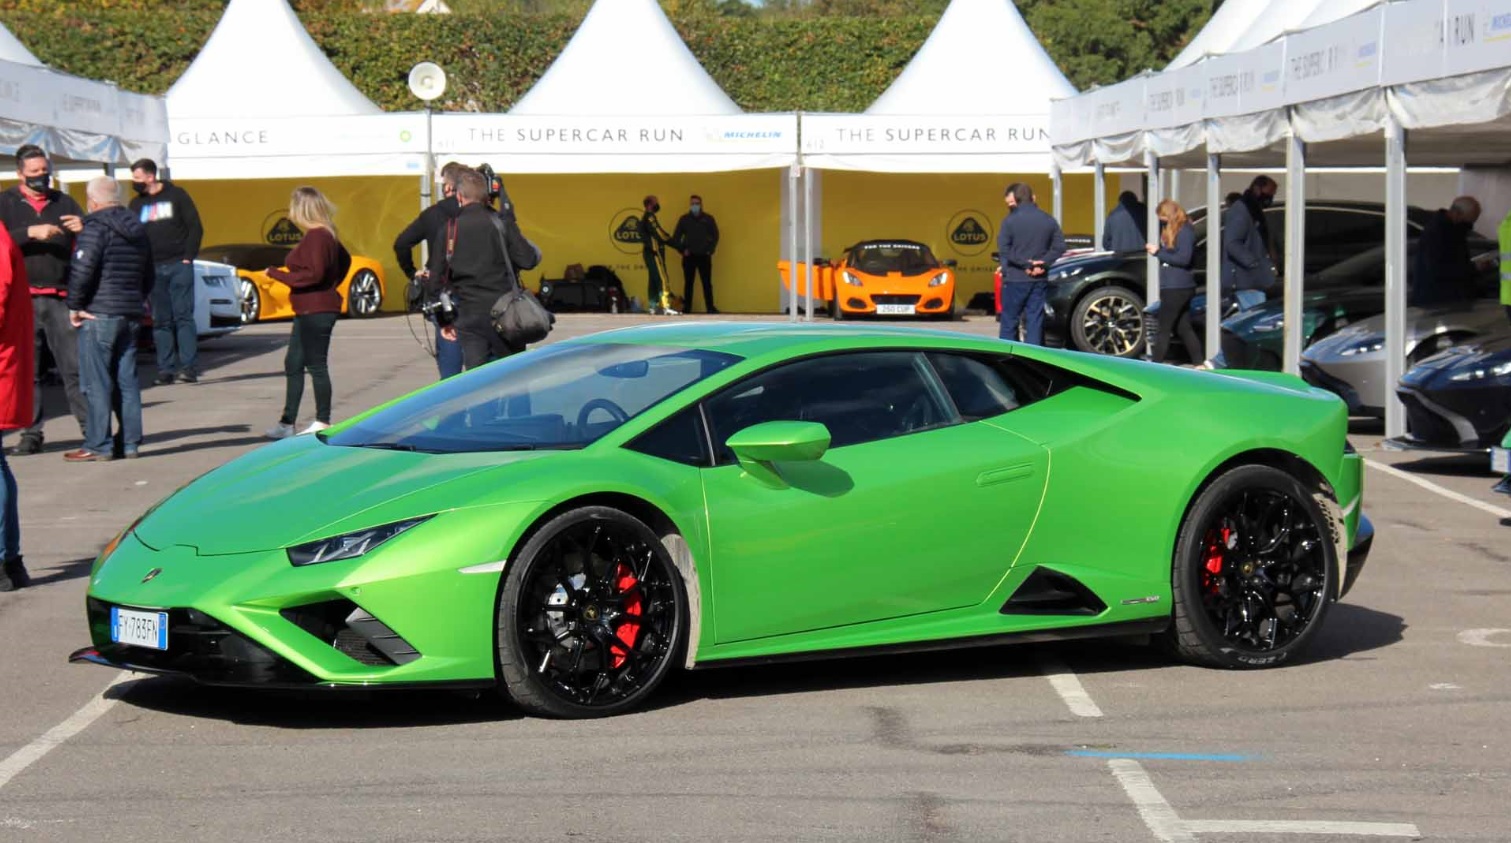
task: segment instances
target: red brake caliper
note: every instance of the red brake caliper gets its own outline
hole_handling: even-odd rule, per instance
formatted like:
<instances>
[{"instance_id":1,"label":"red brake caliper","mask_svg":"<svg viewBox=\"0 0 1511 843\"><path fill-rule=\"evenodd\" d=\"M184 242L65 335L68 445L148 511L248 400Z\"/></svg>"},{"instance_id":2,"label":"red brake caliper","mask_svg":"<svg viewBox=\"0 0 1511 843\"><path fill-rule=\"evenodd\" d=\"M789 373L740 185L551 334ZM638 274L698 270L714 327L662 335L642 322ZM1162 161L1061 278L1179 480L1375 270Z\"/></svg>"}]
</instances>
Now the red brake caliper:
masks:
<instances>
[{"instance_id":1,"label":"red brake caliper","mask_svg":"<svg viewBox=\"0 0 1511 843\"><path fill-rule=\"evenodd\" d=\"M616 568L616 587L620 594L628 595L624 605L624 616L631 619L619 626L615 636L624 644L626 649L634 647L640 627L639 620L642 614L641 598L638 589L638 581L629 567L621 563ZM628 656L619 652L614 652L612 660L614 669L621 667Z\"/></svg>"},{"instance_id":2,"label":"red brake caliper","mask_svg":"<svg viewBox=\"0 0 1511 843\"><path fill-rule=\"evenodd\" d=\"M1226 526L1208 533L1206 545L1206 555L1202 580L1203 588L1210 594L1216 594L1219 589L1219 578L1222 572L1224 554L1232 535L1232 529Z\"/></svg>"}]
</instances>

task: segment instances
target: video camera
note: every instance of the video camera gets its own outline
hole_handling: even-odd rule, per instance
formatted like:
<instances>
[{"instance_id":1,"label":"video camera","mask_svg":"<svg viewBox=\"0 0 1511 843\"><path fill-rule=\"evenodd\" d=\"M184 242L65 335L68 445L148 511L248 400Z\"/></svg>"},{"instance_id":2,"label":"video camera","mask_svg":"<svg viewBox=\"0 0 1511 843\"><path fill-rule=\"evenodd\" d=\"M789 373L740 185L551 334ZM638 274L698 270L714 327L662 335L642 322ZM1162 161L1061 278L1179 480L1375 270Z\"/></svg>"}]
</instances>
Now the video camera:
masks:
<instances>
[{"instance_id":1,"label":"video camera","mask_svg":"<svg viewBox=\"0 0 1511 843\"><path fill-rule=\"evenodd\" d=\"M487 185L488 195L488 204L493 204L497 199L499 212L512 216L515 212L512 203L504 188L502 180L488 164L483 163L476 168L478 173L482 175Z\"/></svg>"},{"instance_id":2,"label":"video camera","mask_svg":"<svg viewBox=\"0 0 1511 843\"><path fill-rule=\"evenodd\" d=\"M425 299L418 309L425 317L434 321L437 326L444 327L454 324L457 317L457 308L455 300L450 290L442 289L433 297Z\"/></svg>"}]
</instances>

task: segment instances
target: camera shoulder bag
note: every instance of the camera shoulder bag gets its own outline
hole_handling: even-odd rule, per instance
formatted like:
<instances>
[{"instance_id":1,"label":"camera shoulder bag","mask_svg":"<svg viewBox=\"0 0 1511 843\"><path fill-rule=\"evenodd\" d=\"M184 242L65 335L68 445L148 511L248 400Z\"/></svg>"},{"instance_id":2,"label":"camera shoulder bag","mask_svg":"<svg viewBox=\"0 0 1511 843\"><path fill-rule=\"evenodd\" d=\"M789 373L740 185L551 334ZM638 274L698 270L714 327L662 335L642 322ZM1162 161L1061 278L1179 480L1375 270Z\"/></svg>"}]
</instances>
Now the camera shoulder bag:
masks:
<instances>
[{"instance_id":1,"label":"camera shoulder bag","mask_svg":"<svg viewBox=\"0 0 1511 843\"><path fill-rule=\"evenodd\" d=\"M493 305L490 315L494 329L512 347L522 347L542 340L549 334L554 324L554 317L521 282L514 268L510 255L504 221L495 215L490 218L498 235L498 240L513 288L498 298Z\"/></svg>"}]
</instances>

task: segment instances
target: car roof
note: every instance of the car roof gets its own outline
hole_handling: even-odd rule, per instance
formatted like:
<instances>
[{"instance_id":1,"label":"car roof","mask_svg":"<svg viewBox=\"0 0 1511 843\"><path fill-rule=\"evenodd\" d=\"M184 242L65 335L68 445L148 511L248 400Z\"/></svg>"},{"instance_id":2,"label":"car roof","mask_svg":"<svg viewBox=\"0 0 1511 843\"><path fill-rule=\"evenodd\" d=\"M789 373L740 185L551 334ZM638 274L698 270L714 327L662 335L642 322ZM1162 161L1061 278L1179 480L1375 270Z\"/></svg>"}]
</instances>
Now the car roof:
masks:
<instances>
[{"instance_id":1,"label":"car roof","mask_svg":"<svg viewBox=\"0 0 1511 843\"><path fill-rule=\"evenodd\" d=\"M820 323L704 321L700 320L638 326L608 331L570 340L575 343L618 343L711 350L752 358L776 354L791 356L827 348L900 346L938 347L942 345L983 348L998 346L998 351L1006 351L1009 346L999 340L953 331L896 326L866 326Z\"/></svg>"}]
</instances>

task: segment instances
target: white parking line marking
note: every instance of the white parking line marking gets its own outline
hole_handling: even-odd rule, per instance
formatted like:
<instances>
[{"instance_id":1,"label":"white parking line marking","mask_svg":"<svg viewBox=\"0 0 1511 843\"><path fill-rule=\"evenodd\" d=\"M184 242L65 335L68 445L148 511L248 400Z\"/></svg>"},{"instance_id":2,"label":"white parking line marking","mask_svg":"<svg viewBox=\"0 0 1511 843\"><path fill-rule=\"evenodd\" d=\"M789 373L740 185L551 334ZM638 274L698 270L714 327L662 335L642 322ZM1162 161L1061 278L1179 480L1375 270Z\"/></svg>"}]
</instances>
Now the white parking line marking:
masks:
<instances>
[{"instance_id":1,"label":"white parking line marking","mask_svg":"<svg viewBox=\"0 0 1511 843\"><path fill-rule=\"evenodd\" d=\"M1157 790L1148 775L1137 761L1129 759L1111 759L1107 764L1129 797L1133 801L1145 823L1161 843L1195 843L1196 837L1184 825L1171 805Z\"/></svg>"},{"instance_id":2,"label":"white parking line marking","mask_svg":"<svg viewBox=\"0 0 1511 843\"><path fill-rule=\"evenodd\" d=\"M1500 518L1511 518L1511 511L1456 492L1386 464L1366 459L1366 464L1385 473L1414 484L1454 501L1465 504Z\"/></svg>"},{"instance_id":3,"label":"white parking line marking","mask_svg":"<svg viewBox=\"0 0 1511 843\"><path fill-rule=\"evenodd\" d=\"M108 711L119 698L106 695L115 685L132 677L130 673L122 671L91 700L65 720L44 734L0 761L0 789L31 765L42 758L52 750L83 730Z\"/></svg>"},{"instance_id":4,"label":"white parking line marking","mask_svg":"<svg viewBox=\"0 0 1511 843\"><path fill-rule=\"evenodd\" d=\"M1420 837L1420 832L1414 824L1404 823L1337 822L1329 821L1260 821L1228 820L1186 820L1181 823L1188 830L1195 833L1259 833L1396 837Z\"/></svg>"},{"instance_id":5,"label":"white parking line marking","mask_svg":"<svg viewBox=\"0 0 1511 843\"><path fill-rule=\"evenodd\" d=\"M1102 717L1103 713L1086 691L1075 674L1060 661L1051 657L1045 656L1040 659L1041 673L1046 677L1073 714L1080 717Z\"/></svg>"},{"instance_id":6,"label":"white parking line marking","mask_svg":"<svg viewBox=\"0 0 1511 843\"><path fill-rule=\"evenodd\" d=\"M1497 628L1489 628L1485 629L1470 629L1458 633L1457 638L1462 643L1473 646L1497 648L1511 648L1511 642L1497 642L1489 640L1491 636L1507 634L1511 634L1511 629Z\"/></svg>"}]
</instances>

